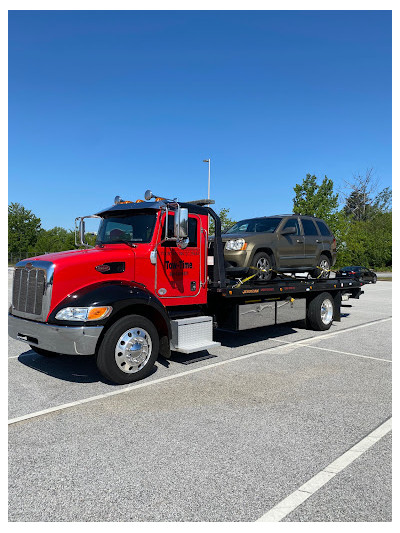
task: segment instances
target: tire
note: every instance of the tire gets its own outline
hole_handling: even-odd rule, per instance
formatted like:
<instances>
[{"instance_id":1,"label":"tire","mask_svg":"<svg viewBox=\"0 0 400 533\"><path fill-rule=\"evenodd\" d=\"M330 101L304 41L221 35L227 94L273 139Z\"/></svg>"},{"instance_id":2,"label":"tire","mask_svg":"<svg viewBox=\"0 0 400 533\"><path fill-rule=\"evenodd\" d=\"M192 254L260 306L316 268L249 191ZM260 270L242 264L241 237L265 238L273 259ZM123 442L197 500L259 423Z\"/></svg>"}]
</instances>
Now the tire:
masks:
<instances>
[{"instance_id":1,"label":"tire","mask_svg":"<svg viewBox=\"0 0 400 533\"><path fill-rule=\"evenodd\" d=\"M334 303L331 295L327 291L319 294L307 303L307 323L310 328L317 331L322 331L327 330L331 327L333 320Z\"/></svg>"},{"instance_id":2,"label":"tire","mask_svg":"<svg viewBox=\"0 0 400 533\"><path fill-rule=\"evenodd\" d=\"M310 275L314 278L325 279L329 279L330 272L328 271L325 272L320 269L325 269L330 270L331 268L331 260L326 255L322 254L321 255L319 259L318 266L319 268L314 269Z\"/></svg>"},{"instance_id":3,"label":"tire","mask_svg":"<svg viewBox=\"0 0 400 533\"><path fill-rule=\"evenodd\" d=\"M157 331L155 327L151 321L145 317L138 315L128 315L120 319L111 326L106 332L98 350L97 357L97 366L102 375L107 379L117 384L127 384L140 380L150 374L158 355L159 349L159 339Z\"/></svg>"},{"instance_id":4,"label":"tire","mask_svg":"<svg viewBox=\"0 0 400 533\"><path fill-rule=\"evenodd\" d=\"M31 349L32 350L38 354L47 357L54 357L58 354L55 352L53 352L46 350L40 348L32 345L29 345Z\"/></svg>"},{"instance_id":5,"label":"tire","mask_svg":"<svg viewBox=\"0 0 400 533\"><path fill-rule=\"evenodd\" d=\"M269 272L261 272L256 276L252 279L259 281L268 281L273 278L275 273L267 270L273 268L273 263L271 257L267 253L263 252L259 252L254 255L250 266L257 268L261 268L266 270ZM249 270L249 275L256 273L251 267Z\"/></svg>"}]
</instances>

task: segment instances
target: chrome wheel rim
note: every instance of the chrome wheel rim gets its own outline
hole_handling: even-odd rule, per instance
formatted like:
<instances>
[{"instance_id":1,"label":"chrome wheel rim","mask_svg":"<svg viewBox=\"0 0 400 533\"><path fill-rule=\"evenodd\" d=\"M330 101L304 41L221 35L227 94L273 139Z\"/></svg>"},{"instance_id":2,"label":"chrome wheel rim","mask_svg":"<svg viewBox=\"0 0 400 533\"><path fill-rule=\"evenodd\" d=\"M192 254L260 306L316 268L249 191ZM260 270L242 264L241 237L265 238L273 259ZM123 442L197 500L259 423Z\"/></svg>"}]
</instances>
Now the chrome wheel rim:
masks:
<instances>
[{"instance_id":1,"label":"chrome wheel rim","mask_svg":"<svg viewBox=\"0 0 400 533\"><path fill-rule=\"evenodd\" d=\"M333 305L330 299L327 298L322 302L321 307L321 319L324 324L327 325L332 321L333 315Z\"/></svg>"},{"instance_id":2,"label":"chrome wheel rim","mask_svg":"<svg viewBox=\"0 0 400 533\"><path fill-rule=\"evenodd\" d=\"M323 278L329 277L329 269L330 265L328 261L325 259L324 259L320 261L320 266L322 274L321 277L325 277Z\"/></svg>"},{"instance_id":3,"label":"chrome wheel rim","mask_svg":"<svg viewBox=\"0 0 400 533\"><path fill-rule=\"evenodd\" d=\"M258 276L258 279L267 279L270 273L269 271L270 267L270 265L267 258L263 257L259 258L255 266L259 269L267 271L265 272L260 272Z\"/></svg>"},{"instance_id":4,"label":"chrome wheel rim","mask_svg":"<svg viewBox=\"0 0 400 533\"><path fill-rule=\"evenodd\" d=\"M139 327L132 328L123 333L116 344L115 353L115 360L120 370L128 374L132 374L141 370L149 360L152 350L152 343L151 338L147 331Z\"/></svg>"}]
</instances>

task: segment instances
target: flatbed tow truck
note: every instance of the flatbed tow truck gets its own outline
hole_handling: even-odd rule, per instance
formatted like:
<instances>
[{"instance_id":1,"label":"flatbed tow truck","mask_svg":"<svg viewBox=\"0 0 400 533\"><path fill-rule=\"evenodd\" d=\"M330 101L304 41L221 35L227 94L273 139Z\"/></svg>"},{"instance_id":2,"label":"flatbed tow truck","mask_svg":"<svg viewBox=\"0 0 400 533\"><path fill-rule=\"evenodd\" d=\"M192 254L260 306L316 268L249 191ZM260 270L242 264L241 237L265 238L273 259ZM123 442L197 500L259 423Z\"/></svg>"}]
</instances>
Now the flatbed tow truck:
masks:
<instances>
[{"instance_id":1,"label":"flatbed tow truck","mask_svg":"<svg viewBox=\"0 0 400 533\"><path fill-rule=\"evenodd\" d=\"M327 331L334 321L341 321L341 300L361 297L363 282L351 278L317 279L280 276L271 281L235 280L227 277L224 261L220 219L210 206L214 202L208 199L185 203L156 196L146 190L145 200L123 201L117 196L112 206L97 213L76 219L76 245L85 248L24 259L16 265L13 284L12 304L9 311L9 335L30 345L33 350L46 357L60 354L95 355L98 368L104 377L117 384L131 383L149 375L158 356L170 358L173 351L188 354L212 348L221 344L213 340L213 329L219 328L233 332L305 319L308 328ZM91 248L85 241L85 218L101 218L96 244ZM212 252L208 246L209 217L214 219L215 237Z\"/></svg>"}]
</instances>

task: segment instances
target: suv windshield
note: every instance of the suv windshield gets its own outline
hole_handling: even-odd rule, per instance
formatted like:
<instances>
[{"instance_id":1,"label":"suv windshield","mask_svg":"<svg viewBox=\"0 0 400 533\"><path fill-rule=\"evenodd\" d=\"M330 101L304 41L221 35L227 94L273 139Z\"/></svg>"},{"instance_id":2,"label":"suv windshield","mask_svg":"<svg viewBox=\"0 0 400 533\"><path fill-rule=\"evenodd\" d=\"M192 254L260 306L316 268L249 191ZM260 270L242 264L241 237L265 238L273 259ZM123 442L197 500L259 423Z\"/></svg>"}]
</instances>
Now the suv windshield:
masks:
<instances>
[{"instance_id":1,"label":"suv windshield","mask_svg":"<svg viewBox=\"0 0 400 533\"><path fill-rule=\"evenodd\" d=\"M151 241L156 220L156 213L138 213L133 215L127 216L111 217L103 219L99 228L96 244L108 244L125 242L136 243L147 243Z\"/></svg>"},{"instance_id":2,"label":"suv windshield","mask_svg":"<svg viewBox=\"0 0 400 533\"><path fill-rule=\"evenodd\" d=\"M276 229L282 219L278 217L262 217L264 218L249 219L238 222L227 231L224 233L227 234L241 233L252 232L257 232L273 233Z\"/></svg>"}]
</instances>

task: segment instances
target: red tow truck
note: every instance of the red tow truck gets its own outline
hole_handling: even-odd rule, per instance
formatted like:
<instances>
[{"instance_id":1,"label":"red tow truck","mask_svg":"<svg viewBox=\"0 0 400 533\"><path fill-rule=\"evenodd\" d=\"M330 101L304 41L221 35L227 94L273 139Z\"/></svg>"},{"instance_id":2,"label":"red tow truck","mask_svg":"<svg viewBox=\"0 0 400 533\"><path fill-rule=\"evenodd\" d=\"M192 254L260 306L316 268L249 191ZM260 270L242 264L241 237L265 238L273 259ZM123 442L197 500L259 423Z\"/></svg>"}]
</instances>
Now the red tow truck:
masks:
<instances>
[{"instance_id":1,"label":"red tow truck","mask_svg":"<svg viewBox=\"0 0 400 533\"><path fill-rule=\"evenodd\" d=\"M146 191L145 200L123 201L117 196L113 205L89 217L78 217L75 222L77 239L76 244L84 249L48 254L20 261L15 268L11 306L9 312L9 336L27 343L33 351L46 356L58 354L95 355L98 368L105 378L117 384L126 384L142 379L150 373L158 356L169 358L172 351L188 354L219 346L213 339L214 327L235 331L305 319L309 328L316 330L328 330L334 320L340 321L341 299L359 298L363 283L353 279L319 279L278 277L266 282L249 280L244 284L226 277L220 219L210 206L214 202L208 199L185 203L154 196L150 191ZM95 247L90 247L85 241L85 218L101 218ZM212 248L208 246L209 218L214 219L215 235Z\"/></svg>"}]
</instances>

